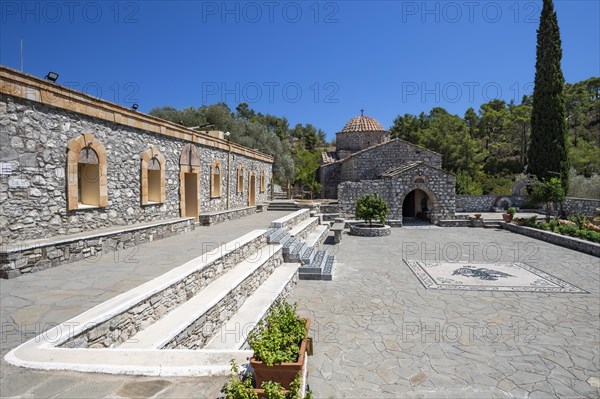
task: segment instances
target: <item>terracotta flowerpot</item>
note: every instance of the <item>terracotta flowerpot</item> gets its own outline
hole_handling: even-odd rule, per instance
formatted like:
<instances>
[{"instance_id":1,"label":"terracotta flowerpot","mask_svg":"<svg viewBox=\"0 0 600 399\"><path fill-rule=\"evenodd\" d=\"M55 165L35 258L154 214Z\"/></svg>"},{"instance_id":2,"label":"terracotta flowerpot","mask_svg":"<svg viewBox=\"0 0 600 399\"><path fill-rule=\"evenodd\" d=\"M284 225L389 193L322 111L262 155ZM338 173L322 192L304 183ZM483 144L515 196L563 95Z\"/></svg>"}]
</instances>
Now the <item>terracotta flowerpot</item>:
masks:
<instances>
[{"instance_id":1,"label":"terracotta flowerpot","mask_svg":"<svg viewBox=\"0 0 600 399\"><path fill-rule=\"evenodd\" d=\"M256 387L260 388L263 381L272 381L280 383L284 389L289 390L291 382L295 379L298 373L302 371L304 366L307 347L307 340L305 337L300 346L300 352L298 360L295 362L286 362L267 366L264 362L256 360L253 356L250 360L250 364L253 369L253 373L256 383ZM310 321L305 318L307 335L309 330Z\"/></svg>"},{"instance_id":2,"label":"terracotta flowerpot","mask_svg":"<svg viewBox=\"0 0 600 399\"><path fill-rule=\"evenodd\" d=\"M513 219L513 215L505 213L502 215L504 222L509 223L511 223Z\"/></svg>"}]
</instances>

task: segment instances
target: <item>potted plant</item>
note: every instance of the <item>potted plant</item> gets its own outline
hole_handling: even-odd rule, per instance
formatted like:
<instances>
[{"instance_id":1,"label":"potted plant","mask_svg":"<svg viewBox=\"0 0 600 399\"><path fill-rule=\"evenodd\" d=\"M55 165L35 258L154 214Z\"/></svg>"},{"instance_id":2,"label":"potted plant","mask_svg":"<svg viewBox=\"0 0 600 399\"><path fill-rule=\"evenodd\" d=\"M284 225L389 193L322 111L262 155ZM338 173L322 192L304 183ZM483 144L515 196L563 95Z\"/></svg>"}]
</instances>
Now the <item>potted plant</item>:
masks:
<instances>
[{"instance_id":1,"label":"potted plant","mask_svg":"<svg viewBox=\"0 0 600 399\"><path fill-rule=\"evenodd\" d=\"M231 362L232 371L227 382L221 389L221 393L225 393L225 399L300 399L302 391L302 372L298 373L290 385L290 389L286 390L279 383L271 381L266 381L262 383L260 389L254 388L252 384L252 373L249 372L245 375L241 375L238 366L233 359ZM312 398L312 392L308 391L304 397L306 399Z\"/></svg>"},{"instance_id":2,"label":"potted plant","mask_svg":"<svg viewBox=\"0 0 600 399\"><path fill-rule=\"evenodd\" d=\"M299 318L296 313L297 305L291 305L284 301L277 301L270 308L266 316L248 335L248 342L255 355L250 359L250 364L254 371L254 375L257 387L266 381L279 382L284 389L289 389L296 376L304 367L307 345L307 336L310 324L309 320Z\"/></svg>"},{"instance_id":3,"label":"potted plant","mask_svg":"<svg viewBox=\"0 0 600 399\"><path fill-rule=\"evenodd\" d=\"M507 213L502 214L502 215L504 222L509 223L511 223L513 219L516 212L516 209L513 207L509 207L506 212Z\"/></svg>"}]
</instances>

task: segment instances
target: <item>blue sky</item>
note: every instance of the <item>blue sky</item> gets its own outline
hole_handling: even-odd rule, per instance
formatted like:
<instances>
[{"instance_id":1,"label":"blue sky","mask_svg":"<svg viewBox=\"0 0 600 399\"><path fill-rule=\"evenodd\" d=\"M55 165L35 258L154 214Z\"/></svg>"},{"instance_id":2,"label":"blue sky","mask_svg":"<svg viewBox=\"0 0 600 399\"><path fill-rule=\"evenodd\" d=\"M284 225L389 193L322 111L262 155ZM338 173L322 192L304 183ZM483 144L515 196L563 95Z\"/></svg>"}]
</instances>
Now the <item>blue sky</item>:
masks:
<instances>
[{"instance_id":1,"label":"blue sky","mask_svg":"<svg viewBox=\"0 0 600 399\"><path fill-rule=\"evenodd\" d=\"M311 1L255 1L236 2L208 1L82 1L74 2L32 1L28 2L3 0L0 4L0 64L20 69L20 42L23 38L24 72L42 77L50 70L60 73L58 82L123 105L139 104L139 111L147 112L154 107L168 105L179 108L225 101L233 110L238 102L247 102L257 111L287 117L291 123L310 123L322 129L332 138L362 108L388 128L398 114L427 112L438 105L460 115L470 106L478 109L480 104L496 97L519 100L533 89L536 35L541 9L541 1ZM555 1L563 43L563 71L569 83L600 75L600 1Z\"/></svg>"}]
</instances>

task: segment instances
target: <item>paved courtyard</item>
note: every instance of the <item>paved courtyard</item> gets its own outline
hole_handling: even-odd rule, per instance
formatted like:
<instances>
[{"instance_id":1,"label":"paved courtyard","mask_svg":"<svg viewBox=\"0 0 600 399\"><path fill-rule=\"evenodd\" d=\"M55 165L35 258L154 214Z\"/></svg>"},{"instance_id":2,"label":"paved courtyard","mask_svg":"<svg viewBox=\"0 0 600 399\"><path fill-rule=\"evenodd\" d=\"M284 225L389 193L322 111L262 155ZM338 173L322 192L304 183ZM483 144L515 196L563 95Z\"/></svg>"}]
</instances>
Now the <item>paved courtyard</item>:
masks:
<instances>
[{"instance_id":1,"label":"paved courtyard","mask_svg":"<svg viewBox=\"0 0 600 399\"><path fill-rule=\"evenodd\" d=\"M336 268L333 282L301 282L290 299L299 303L305 315L313 320L315 352L309 363L310 385L318 397L421 398L510 398L596 398L600 396L598 381L600 374L600 259L500 230L426 227L394 229L390 237L376 238L344 237L336 255L342 264ZM524 262L590 293L553 293L427 290L404 262L403 258L418 260L462 260L484 262Z\"/></svg>"},{"instance_id":2,"label":"paved courtyard","mask_svg":"<svg viewBox=\"0 0 600 399\"><path fill-rule=\"evenodd\" d=\"M315 354L309 358L309 383L317 398L357 397L380 398L440 397L457 398L471 397L598 398L600 370L600 259L503 231L486 229L416 227L393 229L391 236L382 238L361 238L345 235L340 245L331 248L339 262L332 282L301 281L289 300L299 302L302 313L312 319ZM41 330L71 317L201 254L210 242L224 243L255 228L263 228L284 213L266 212L243 219L140 246L136 253L106 254L95 262L80 262L9 280L0 280L2 334L1 355ZM224 378L162 378L98 375L69 372L46 372L12 367L2 360L0 364L0 396L85 398L90 397L183 397L216 398ZM515 261L525 263L587 292L580 293L498 292L493 291L426 289L403 260L470 260L482 263Z\"/></svg>"}]
</instances>

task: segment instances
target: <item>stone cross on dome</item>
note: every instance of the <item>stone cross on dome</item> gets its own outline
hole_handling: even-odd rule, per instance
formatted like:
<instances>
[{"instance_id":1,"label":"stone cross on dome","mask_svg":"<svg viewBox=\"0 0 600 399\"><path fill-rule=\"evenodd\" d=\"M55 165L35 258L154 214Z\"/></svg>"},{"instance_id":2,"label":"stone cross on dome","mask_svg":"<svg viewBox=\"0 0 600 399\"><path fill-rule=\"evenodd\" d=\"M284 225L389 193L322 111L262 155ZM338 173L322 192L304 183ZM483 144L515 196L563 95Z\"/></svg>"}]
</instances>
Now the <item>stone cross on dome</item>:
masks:
<instances>
[{"instance_id":1,"label":"stone cross on dome","mask_svg":"<svg viewBox=\"0 0 600 399\"><path fill-rule=\"evenodd\" d=\"M361 109L360 112L361 112L361 116L364 116L364 109Z\"/></svg>"}]
</instances>

